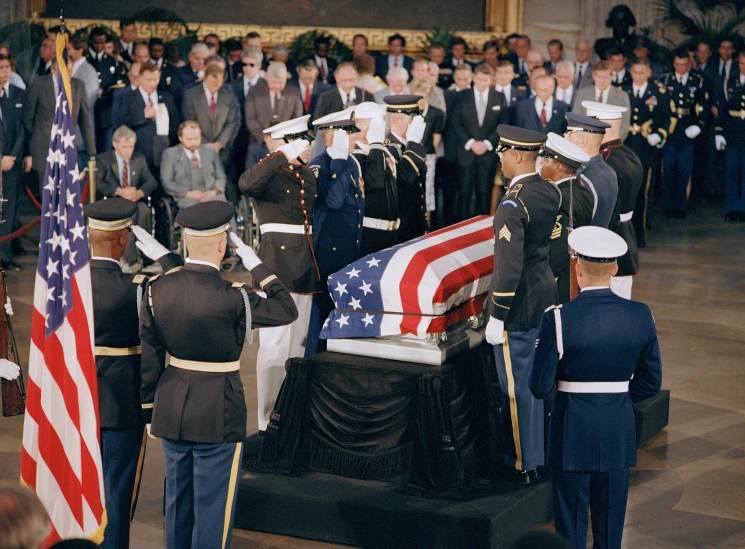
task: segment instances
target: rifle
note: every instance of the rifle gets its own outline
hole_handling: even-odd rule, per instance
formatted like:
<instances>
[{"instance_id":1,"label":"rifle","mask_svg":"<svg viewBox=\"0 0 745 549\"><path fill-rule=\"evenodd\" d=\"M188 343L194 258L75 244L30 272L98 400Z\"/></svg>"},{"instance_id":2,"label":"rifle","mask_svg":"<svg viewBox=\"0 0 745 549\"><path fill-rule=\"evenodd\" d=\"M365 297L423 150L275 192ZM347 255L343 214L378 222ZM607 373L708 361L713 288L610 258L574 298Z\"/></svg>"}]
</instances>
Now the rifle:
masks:
<instances>
[{"instance_id":1,"label":"rifle","mask_svg":"<svg viewBox=\"0 0 745 549\"><path fill-rule=\"evenodd\" d=\"M579 288L577 278L577 263L578 261L576 252L572 248L568 246L569 260L569 266L570 300L573 300L579 293ZM569 236L574 229L573 224L573 177L570 177L569 182L570 197L569 212L569 219L567 231Z\"/></svg>"},{"instance_id":2,"label":"rifle","mask_svg":"<svg viewBox=\"0 0 745 549\"><path fill-rule=\"evenodd\" d=\"M25 412L25 390L22 372L17 379L11 381L4 379L0 379L0 390L2 397L2 415L6 417L20 415ZM7 358L11 352L15 363L20 366L19 355L9 316L4 308L6 301L5 273L0 267L0 304L3 308L0 314L0 358ZM5 201L2 197L2 172L0 172L0 223L6 222L2 219L2 205Z\"/></svg>"}]
</instances>

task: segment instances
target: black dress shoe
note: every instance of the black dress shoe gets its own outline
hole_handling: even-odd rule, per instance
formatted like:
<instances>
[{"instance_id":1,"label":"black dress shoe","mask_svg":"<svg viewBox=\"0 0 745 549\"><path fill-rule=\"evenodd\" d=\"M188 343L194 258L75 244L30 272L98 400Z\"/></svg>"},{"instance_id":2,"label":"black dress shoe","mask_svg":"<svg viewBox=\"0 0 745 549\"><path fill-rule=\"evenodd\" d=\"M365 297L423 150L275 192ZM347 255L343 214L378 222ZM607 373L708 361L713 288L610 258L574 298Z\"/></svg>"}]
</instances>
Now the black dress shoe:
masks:
<instances>
[{"instance_id":1,"label":"black dress shoe","mask_svg":"<svg viewBox=\"0 0 745 549\"><path fill-rule=\"evenodd\" d=\"M19 272L23 270L23 269L20 265L13 261L2 261L0 264L4 270L9 271Z\"/></svg>"},{"instance_id":2,"label":"black dress shoe","mask_svg":"<svg viewBox=\"0 0 745 549\"><path fill-rule=\"evenodd\" d=\"M506 474L506 480L511 483L527 485L544 480L542 476L537 469L526 471L512 470Z\"/></svg>"}]
</instances>

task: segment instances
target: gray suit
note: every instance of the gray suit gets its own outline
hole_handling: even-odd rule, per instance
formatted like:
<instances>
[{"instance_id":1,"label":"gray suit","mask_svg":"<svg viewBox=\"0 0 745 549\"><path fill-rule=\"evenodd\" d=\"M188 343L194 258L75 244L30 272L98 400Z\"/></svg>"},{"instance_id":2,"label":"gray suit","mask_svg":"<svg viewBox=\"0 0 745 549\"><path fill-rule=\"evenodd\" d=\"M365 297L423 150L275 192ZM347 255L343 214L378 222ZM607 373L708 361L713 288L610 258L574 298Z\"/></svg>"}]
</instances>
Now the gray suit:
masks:
<instances>
[{"instance_id":1,"label":"gray suit","mask_svg":"<svg viewBox=\"0 0 745 549\"><path fill-rule=\"evenodd\" d=\"M209 105L203 85L197 85L187 90L184 95L183 106L183 120L194 120L198 122L202 129L203 142L208 143L218 142L222 145L221 157L229 158L233 142L237 134L240 123L240 115L238 111L238 101L231 85L224 85L217 94L215 117L212 117Z\"/></svg>"},{"instance_id":2,"label":"gray suit","mask_svg":"<svg viewBox=\"0 0 745 549\"><path fill-rule=\"evenodd\" d=\"M624 107L627 109L622 115L622 120L620 130L620 138L623 143L629 134L630 120L630 110L631 110L629 97L627 93L621 89L611 85L608 95L607 104ZM572 112L587 115L586 110L581 105L583 101L597 101L597 93L595 85L577 90L573 99Z\"/></svg>"},{"instance_id":3,"label":"gray suit","mask_svg":"<svg viewBox=\"0 0 745 549\"><path fill-rule=\"evenodd\" d=\"M200 167L203 180L198 188L194 185L191 172L193 164L187 155L183 147L179 144L164 151L161 162L161 181L164 191L176 200L181 209L196 204L195 200L184 197L187 192L193 190L205 191L216 189L221 192L214 199L219 200L225 200L226 177L221 161L213 148L202 144L198 150L200 161Z\"/></svg>"},{"instance_id":4,"label":"gray suit","mask_svg":"<svg viewBox=\"0 0 745 549\"><path fill-rule=\"evenodd\" d=\"M269 88L262 88L255 86L250 90L245 102L246 125L254 142L263 142L263 132L269 122L278 123L303 116L303 104L300 94L300 90L291 86L286 86L280 95L280 99L277 108L277 118L273 117Z\"/></svg>"},{"instance_id":5,"label":"gray suit","mask_svg":"<svg viewBox=\"0 0 745 549\"><path fill-rule=\"evenodd\" d=\"M592 73L594 66L592 62L589 62L587 68L583 71L581 79L579 80L578 65L575 61L575 75L574 84L576 89L580 89L585 87L592 86L594 83L592 76Z\"/></svg>"},{"instance_id":6,"label":"gray suit","mask_svg":"<svg viewBox=\"0 0 745 549\"><path fill-rule=\"evenodd\" d=\"M82 81L85 87L89 111L92 113L99 93L99 81L96 69L86 60L78 66L76 71L72 74L72 78L76 78Z\"/></svg>"}]
</instances>

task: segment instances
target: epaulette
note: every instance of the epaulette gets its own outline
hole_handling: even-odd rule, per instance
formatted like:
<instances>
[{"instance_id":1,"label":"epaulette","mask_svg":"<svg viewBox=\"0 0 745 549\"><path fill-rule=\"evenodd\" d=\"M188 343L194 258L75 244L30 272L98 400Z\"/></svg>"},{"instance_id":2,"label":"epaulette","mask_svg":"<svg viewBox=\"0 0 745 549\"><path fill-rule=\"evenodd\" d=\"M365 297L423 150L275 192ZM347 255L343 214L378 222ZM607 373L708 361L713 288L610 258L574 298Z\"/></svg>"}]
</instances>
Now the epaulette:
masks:
<instances>
[{"instance_id":1,"label":"epaulette","mask_svg":"<svg viewBox=\"0 0 745 549\"><path fill-rule=\"evenodd\" d=\"M519 193L523 187L523 185L518 183L518 184L513 185L515 186L509 188L505 196L506 197L511 195L517 198Z\"/></svg>"},{"instance_id":2,"label":"epaulette","mask_svg":"<svg viewBox=\"0 0 745 549\"><path fill-rule=\"evenodd\" d=\"M246 284L242 282L233 282L232 285L233 288L242 288L246 286Z\"/></svg>"},{"instance_id":3,"label":"epaulette","mask_svg":"<svg viewBox=\"0 0 745 549\"><path fill-rule=\"evenodd\" d=\"M154 276L149 278L149 283L151 284L161 276L161 274L157 274Z\"/></svg>"},{"instance_id":4,"label":"epaulette","mask_svg":"<svg viewBox=\"0 0 745 549\"><path fill-rule=\"evenodd\" d=\"M182 266L177 266L164 273L166 275L176 272L182 269Z\"/></svg>"},{"instance_id":5,"label":"epaulette","mask_svg":"<svg viewBox=\"0 0 745 549\"><path fill-rule=\"evenodd\" d=\"M278 154L285 154L280 151L275 151L274 153L270 153L268 154L258 162L258 164L262 164L265 161L271 158L272 158Z\"/></svg>"},{"instance_id":6,"label":"epaulette","mask_svg":"<svg viewBox=\"0 0 745 549\"><path fill-rule=\"evenodd\" d=\"M133 277L133 278L132 282L137 285L139 285L143 283L148 278L146 275L142 274L138 274Z\"/></svg>"}]
</instances>

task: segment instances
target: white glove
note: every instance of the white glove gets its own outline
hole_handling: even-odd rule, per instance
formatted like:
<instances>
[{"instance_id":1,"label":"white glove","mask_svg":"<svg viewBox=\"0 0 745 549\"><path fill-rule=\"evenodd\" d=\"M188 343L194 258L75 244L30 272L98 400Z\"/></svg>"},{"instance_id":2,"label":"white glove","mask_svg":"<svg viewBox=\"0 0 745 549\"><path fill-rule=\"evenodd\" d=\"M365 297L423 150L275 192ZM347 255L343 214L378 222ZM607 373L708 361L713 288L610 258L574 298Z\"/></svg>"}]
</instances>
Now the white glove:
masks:
<instances>
[{"instance_id":1,"label":"white glove","mask_svg":"<svg viewBox=\"0 0 745 549\"><path fill-rule=\"evenodd\" d=\"M725 137L721 135L716 135L715 138L715 143L717 151L721 151L725 150L727 143Z\"/></svg>"},{"instance_id":2,"label":"white glove","mask_svg":"<svg viewBox=\"0 0 745 549\"><path fill-rule=\"evenodd\" d=\"M158 260L169 253L168 249L157 241L151 234L142 228L136 225L132 225L131 229L137 239L136 246L145 256L154 261Z\"/></svg>"},{"instance_id":3,"label":"white glove","mask_svg":"<svg viewBox=\"0 0 745 549\"><path fill-rule=\"evenodd\" d=\"M339 159L346 160L349 155L349 137L345 130L336 130L333 135L333 141L332 146L327 149L329 156L333 159Z\"/></svg>"},{"instance_id":4,"label":"white glove","mask_svg":"<svg viewBox=\"0 0 745 549\"><path fill-rule=\"evenodd\" d=\"M647 140L650 146L656 147L658 145L662 142L662 139L660 135L656 133L653 133L648 136Z\"/></svg>"},{"instance_id":5,"label":"white glove","mask_svg":"<svg viewBox=\"0 0 745 549\"><path fill-rule=\"evenodd\" d=\"M234 232L230 232L230 239L236 247L235 253L241 258L245 268L250 271L260 264L262 263L252 248L243 242Z\"/></svg>"},{"instance_id":6,"label":"white glove","mask_svg":"<svg viewBox=\"0 0 745 549\"><path fill-rule=\"evenodd\" d=\"M383 143L385 139L385 132L386 124L384 119L376 117L371 120L366 136L368 144L377 143Z\"/></svg>"},{"instance_id":7,"label":"white glove","mask_svg":"<svg viewBox=\"0 0 745 549\"><path fill-rule=\"evenodd\" d=\"M13 316L14 312L13 311L11 302L10 298L6 296L6 302L4 306L6 314L9 316Z\"/></svg>"},{"instance_id":8,"label":"white glove","mask_svg":"<svg viewBox=\"0 0 745 549\"><path fill-rule=\"evenodd\" d=\"M156 440L159 438L151 434L151 424L149 423L147 424L146 425L146 430L149 438Z\"/></svg>"},{"instance_id":9,"label":"white glove","mask_svg":"<svg viewBox=\"0 0 745 549\"><path fill-rule=\"evenodd\" d=\"M485 337L487 342L492 345L497 345L505 342L504 333L504 322L493 317L490 318L485 329Z\"/></svg>"},{"instance_id":10,"label":"white glove","mask_svg":"<svg viewBox=\"0 0 745 549\"><path fill-rule=\"evenodd\" d=\"M412 142L421 143L422 138L423 138L426 126L424 119L421 115L417 115L412 121L407 130L405 138L407 142L411 141Z\"/></svg>"},{"instance_id":11,"label":"white glove","mask_svg":"<svg viewBox=\"0 0 745 549\"><path fill-rule=\"evenodd\" d=\"M309 148L310 144L307 140L303 139L297 139L278 147L278 150L282 152L286 156L288 161L296 160L299 156Z\"/></svg>"},{"instance_id":12,"label":"white glove","mask_svg":"<svg viewBox=\"0 0 745 549\"><path fill-rule=\"evenodd\" d=\"M684 132L689 139L695 139L701 132L702 131L700 127L696 125L693 125L686 128Z\"/></svg>"},{"instance_id":13,"label":"white glove","mask_svg":"<svg viewBox=\"0 0 745 549\"><path fill-rule=\"evenodd\" d=\"M8 380L14 380L19 376L20 372L20 367L14 363L6 359L0 359L0 378Z\"/></svg>"}]
</instances>

